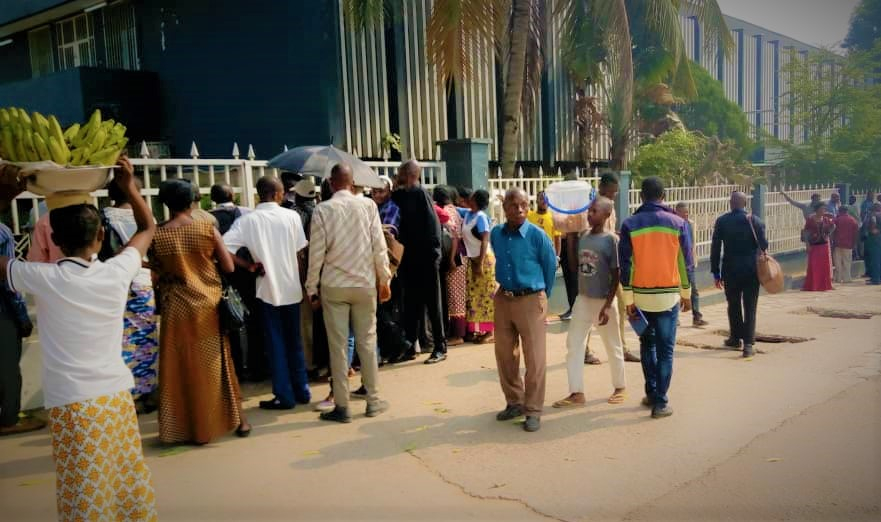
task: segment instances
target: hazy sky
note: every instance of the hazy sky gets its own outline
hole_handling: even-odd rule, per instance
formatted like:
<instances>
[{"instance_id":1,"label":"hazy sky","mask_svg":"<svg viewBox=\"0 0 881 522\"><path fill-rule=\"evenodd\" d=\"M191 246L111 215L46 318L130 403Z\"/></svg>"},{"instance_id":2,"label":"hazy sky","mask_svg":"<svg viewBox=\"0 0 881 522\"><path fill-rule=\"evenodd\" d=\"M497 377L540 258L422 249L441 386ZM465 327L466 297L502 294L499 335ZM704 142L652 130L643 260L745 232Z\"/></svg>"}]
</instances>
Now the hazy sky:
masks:
<instances>
[{"instance_id":1,"label":"hazy sky","mask_svg":"<svg viewBox=\"0 0 881 522\"><path fill-rule=\"evenodd\" d=\"M718 0L723 13L763 27L812 45L836 47L845 38L849 25L850 15L859 0Z\"/></svg>"}]
</instances>

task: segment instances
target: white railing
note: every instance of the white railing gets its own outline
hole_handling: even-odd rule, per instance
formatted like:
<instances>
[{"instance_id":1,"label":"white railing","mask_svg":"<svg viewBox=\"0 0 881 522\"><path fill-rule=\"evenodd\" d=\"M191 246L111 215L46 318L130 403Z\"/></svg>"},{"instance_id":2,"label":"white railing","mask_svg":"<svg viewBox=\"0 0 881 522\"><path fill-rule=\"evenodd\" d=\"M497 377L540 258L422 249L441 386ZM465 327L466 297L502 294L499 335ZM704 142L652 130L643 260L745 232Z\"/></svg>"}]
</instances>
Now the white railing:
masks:
<instances>
[{"instance_id":1,"label":"white railing","mask_svg":"<svg viewBox=\"0 0 881 522\"><path fill-rule=\"evenodd\" d=\"M524 190L529 198L531 206L534 204L536 196L554 182L563 181L564 178L560 176L541 176L543 177L489 178L490 208L491 217L494 223L500 223L504 221L504 216L501 201L506 191L512 188L520 188ZM594 188L598 188L599 177L579 177L578 179L590 183Z\"/></svg>"},{"instance_id":2,"label":"white railing","mask_svg":"<svg viewBox=\"0 0 881 522\"><path fill-rule=\"evenodd\" d=\"M790 204L779 191L769 191L766 196L764 212L767 238L769 242L769 252L774 253L780 253L796 251L804 249L804 244L801 239L801 234L805 224L805 218L802 210ZM785 188L785 192L792 199L801 203L809 203L812 194L819 194L824 203L828 201L832 193L837 190L832 184L822 186L797 186Z\"/></svg>"},{"instance_id":3,"label":"white railing","mask_svg":"<svg viewBox=\"0 0 881 522\"><path fill-rule=\"evenodd\" d=\"M280 170L268 166L268 161L251 159L202 159L196 154L192 159L171 159L135 158L131 160L137 174L143 184L142 194L157 217L164 220L169 218L168 210L158 201L158 188L162 181L172 178L187 178L202 190L203 196L216 183L227 183L239 199L241 205L251 207L256 204L255 182L264 175L279 176ZM41 196L26 192L12 202L12 230L18 235L28 231L24 224L36 222L39 217L39 204ZM420 162L422 169L422 182L427 187L447 183L445 162ZM400 163L366 161L380 175L389 175L393 179ZM107 204L107 190L93 192L94 202L99 207ZM22 250L26 250L27 242L25 237L19 246Z\"/></svg>"},{"instance_id":4,"label":"white railing","mask_svg":"<svg viewBox=\"0 0 881 522\"><path fill-rule=\"evenodd\" d=\"M715 185L713 186L676 187L669 187L665 189L665 203L674 208L680 202L687 203L689 210L689 218L692 222L694 227L696 260L708 259L710 255L712 232L717 218L730 210L730 197L733 191L743 191L750 199L751 188L747 186L735 185ZM641 205L640 189L631 189L629 195L629 203L631 216Z\"/></svg>"}]
</instances>

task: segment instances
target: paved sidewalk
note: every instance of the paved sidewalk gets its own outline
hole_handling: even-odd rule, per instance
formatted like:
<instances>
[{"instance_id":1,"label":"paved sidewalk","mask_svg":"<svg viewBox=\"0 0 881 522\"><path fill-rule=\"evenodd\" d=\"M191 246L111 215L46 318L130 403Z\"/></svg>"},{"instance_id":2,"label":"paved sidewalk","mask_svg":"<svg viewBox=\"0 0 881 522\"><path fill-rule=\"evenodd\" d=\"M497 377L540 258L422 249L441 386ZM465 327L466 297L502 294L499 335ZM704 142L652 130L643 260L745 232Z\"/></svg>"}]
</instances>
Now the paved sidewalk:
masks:
<instances>
[{"instance_id":1,"label":"paved sidewalk","mask_svg":"<svg viewBox=\"0 0 881 522\"><path fill-rule=\"evenodd\" d=\"M369 420L358 410L352 425L326 425L305 407L281 414L256 410L257 401L266 396L266 388L247 388L247 404L255 432L247 439L227 437L205 447L161 447L156 442L156 414L141 418L148 462L153 472L161 519L186 521L247 520L752 520L879 520L881 509L881 319L827 319L805 312L810 307L881 312L881 290L854 283L822 295L793 292L760 299L759 332L814 338L802 344L760 344L761 355L744 362L737 352L677 346L671 398L673 417L654 421L640 405L642 380L639 364L627 364L629 399L619 407L605 404L611 389L608 365L585 367L588 407L561 412L549 405L566 394L565 323L550 325L547 406L541 432L529 435L513 422L498 423L493 416L503 405L491 346L467 346L451 350L448 362L426 367L419 361L381 371L382 393L393 405L386 415ZM54 520L54 477L47 432L0 439L0 502L4 520ZM722 337L713 332L727 328L724 305L706 306L707 329L681 328L679 339L700 345L721 346ZM593 348L605 360L601 341L595 336ZM312 395L319 400L328 387L316 386Z\"/></svg>"}]
</instances>

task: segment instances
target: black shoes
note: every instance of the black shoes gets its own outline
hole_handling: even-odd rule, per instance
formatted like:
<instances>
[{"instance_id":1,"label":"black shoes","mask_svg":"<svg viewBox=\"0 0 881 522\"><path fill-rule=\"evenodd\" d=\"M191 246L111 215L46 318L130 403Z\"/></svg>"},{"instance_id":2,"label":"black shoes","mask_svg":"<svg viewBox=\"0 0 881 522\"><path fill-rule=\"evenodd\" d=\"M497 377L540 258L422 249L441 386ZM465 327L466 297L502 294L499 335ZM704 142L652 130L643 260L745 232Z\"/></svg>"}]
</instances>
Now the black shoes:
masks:
<instances>
[{"instance_id":1,"label":"black shoes","mask_svg":"<svg viewBox=\"0 0 881 522\"><path fill-rule=\"evenodd\" d=\"M326 412L320 413L320 419L325 421L329 421L343 423L351 423L352 419L347 410L348 409L337 406L333 410Z\"/></svg>"},{"instance_id":2,"label":"black shoes","mask_svg":"<svg viewBox=\"0 0 881 522\"><path fill-rule=\"evenodd\" d=\"M440 352L436 351L431 354L429 358L425 360L424 364L435 364L443 361L447 359L447 354L444 352Z\"/></svg>"},{"instance_id":3,"label":"black shoes","mask_svg":"<svg viewBox=\"0 0 881 522\"><path fill-rule=\"evenodd\" d=\"M272 400L260 401L259 406L260 409L273 410L290 410L294 409L295 405L281 402L278 398L273 398Z\"/></svg>"},{"instance_id":4,"label":"black shoes","mask_svg":"<svg viewBox=\"0 0 881 522\"><path fill-rule=\"evenodd\" d=\"M537 432L540 428L540 417L534 416L527 416L524 423L524 430L527 432Z\"/></svg>"},{"instance_id":5,"label":"black shoes","mask_svg":"<svg viewBox=\"0 0 881 522\"><path fill-rule=\"evenodd\" d=\"M368 417L375 417L387 411L390 406L388 402L383 400L380 400L374 403L368 403L365 415Z\"/></svg>"},{"instance_id":6,"label":"black shoes","mask_svg":"<svg viewBox=\"0 0 881 522\"><path fill-rule=\"evenodd\" d=\"M746 358L750 358L755 356L755 350L752 344L745 344L743 350L743 357Z\"/></svg>"},{"instance_id":7,"label":"black shoes","mask_svg":"<svg viewBox=\"0 0 881 522\"><path fill-rule=\"evenodd\" d=\"M517 405L508 405L505 409L497 414L496 419L499 421L506 421L516 419L524 414L522 407Z\"/></svg>"},{"instance_id":8,"label":"black shoes","mask_svg":"<svg viewBox=\"0 0 881 522\"><path fill-rule=\"evenodd\" d=\"M662 406L655 406L652 411L651 418L658 419L668 417L673 414L673 410L667 405Z\"/></svg>"},{"instance_id":9,"label":"black shoes","mask_svg":"<svg viewBox=\"0 0 881 522\"><path fill-rule=\"evenodd\" d=\"M571 309L566 312L562 314L560 314L559 319L562 321L570 321L572 317L572 313Z\"/></svg>"},{"instance_id":10,"label":"black shoes","mask_svg":"<svg viewBox=\"0 0 881 522\"><path fill-rule=\"evenodd\" d=\"M415 350L411 349L388 361L393 364L407 362L412 360L416 358L416 354Z\"/></svg>"},{"instance_id":11,"label":"black shoes","mask_svg":"<svg viewBox=\"0 0 881 522\"><path fill-rule=\"evenodd\" d=\"M724 346L731 348L740 348L741 346L741 341L738 339L733 338L729 338L724 341Z\"/></svg>"},{"instance_id":12,"label":"black shoes","mask_svg":"<svg viewBox=\"0 0 881 522\"><path fill-rule=\"evenodd\" d=\"M358 389L350 393L350 399L367 400L368 393L365 386L362 384Z\"/></svg>"}]
</instances>

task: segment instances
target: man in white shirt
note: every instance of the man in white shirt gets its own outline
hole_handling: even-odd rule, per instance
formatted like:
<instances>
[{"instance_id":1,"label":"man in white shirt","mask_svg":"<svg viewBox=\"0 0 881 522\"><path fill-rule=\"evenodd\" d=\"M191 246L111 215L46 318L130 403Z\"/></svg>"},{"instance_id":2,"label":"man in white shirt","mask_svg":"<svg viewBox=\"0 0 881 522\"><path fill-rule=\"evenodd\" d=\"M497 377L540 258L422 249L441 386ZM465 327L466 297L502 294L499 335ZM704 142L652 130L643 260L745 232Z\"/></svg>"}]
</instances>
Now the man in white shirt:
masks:
<instances>
[{"instance_id":1,"label":"man in white shirt","mask_svg":"<svg viewBox=\"0 0 881 522\"><path fill-rule=\"evenodd\" d=\"M318 205L313 214L310 233L309 266L306 288L313 307L322 306L330 352L333 393L336 404L334 410L320 414L322 420L347 423L352 421L348 409L349 396L347 342L350 323L354 331L361 366L362 382L367 391L366 417L375 417L388 409L388 402L379 399L377 382L378 370L376 351L376 321L377 293L381 302L387 302L391 295L389 284L391 279L385 239L377 208L371 199L355 196L351 167L345 164L337 164L332 171L330 181L334 194L332 198Z\"/></svg>"},{"instance_id":2,"label":"man in white shirt","mask_svg":"<svg viewBox=\"0 0 881 522\"><path fill-rule=\"evenodd\" d=\"M114 179L131 204L138 230L119 254L103 262L97 260L104 236L100 214L93 205L81 204L55 209L50 212L53 239L65 256L56 263L35 263L0 257L0 281L6 280L12 290L33 295L36 300L43 366L43 389L45 406L49 411L50 430L55 458L58 520L157 520L151 475L144 461L135 409L130 391L134 384L133 375L122 359L123 316L132 280L138 272L155 231L153 217L135 183L132 164L122 157ZM10 178L10 166L0 165L0 191L4 197L18 195L7 183ZM91 477L96 469L101 470L101 480ZM102 462L115 462L113 466L103 466Z\"/></svg>"},{"instance_id":3,"label":"man in white shirt","mask_svg":"<svg viewBox=\"0 0 881 522\"><path fill-rule=\"evenodd\" d=\"M233 253L246 246L254 260L253 263L235 257L236 264L258 274L256 293L265 333L265 342L269 356L274 399L260 402L260 408L275 410L292 410L297 403L308 404L311 400L300 330L300 303L303 298L299 268L301 252L308 244L299 215L279 205L284 196L283 186L277 178L266 176L258 180L256 187L260 201L254 211L236 220L223 238L229 251Z\"/></svg>"}]
</instances>

